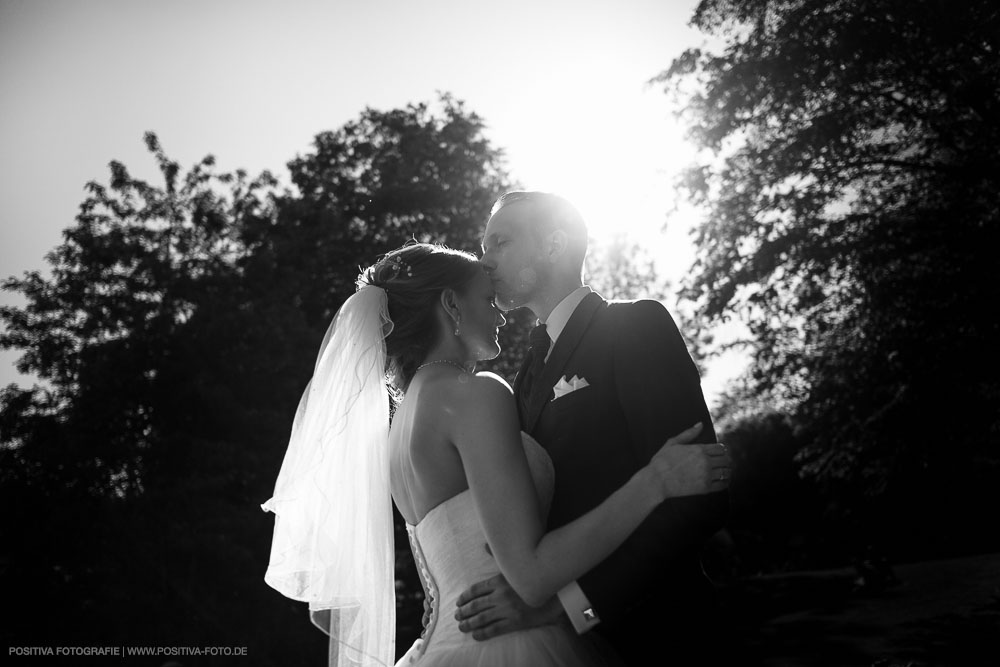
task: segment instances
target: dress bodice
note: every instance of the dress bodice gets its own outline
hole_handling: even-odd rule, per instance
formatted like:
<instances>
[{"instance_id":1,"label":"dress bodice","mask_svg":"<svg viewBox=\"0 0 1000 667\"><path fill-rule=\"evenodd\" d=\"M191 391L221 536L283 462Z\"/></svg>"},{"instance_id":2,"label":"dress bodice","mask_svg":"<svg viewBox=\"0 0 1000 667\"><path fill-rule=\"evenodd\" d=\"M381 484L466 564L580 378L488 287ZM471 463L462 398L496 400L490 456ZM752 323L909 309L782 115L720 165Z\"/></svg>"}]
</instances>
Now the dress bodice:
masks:
<instances>
[{"instance_id":1,"label":"dress bodice","mask_svg":"<svg viewBox=\"0 0 1000 667\"><path fill-rule=\"evenodd\" d=\"M500 573L499 569L489 550L471 493L468 489L436 505L415 525L407 525L412 551L429 606L429 613L422 637L407 656L415 661L432 645L435 651L449 652L476 643L471 635L460 632L454 614L459 596L472 585ZM546 515L551 501L554 477L552 462L545 450L527 434L522 433L522 442L542 511Z\"/></svg>"}]
</instances>

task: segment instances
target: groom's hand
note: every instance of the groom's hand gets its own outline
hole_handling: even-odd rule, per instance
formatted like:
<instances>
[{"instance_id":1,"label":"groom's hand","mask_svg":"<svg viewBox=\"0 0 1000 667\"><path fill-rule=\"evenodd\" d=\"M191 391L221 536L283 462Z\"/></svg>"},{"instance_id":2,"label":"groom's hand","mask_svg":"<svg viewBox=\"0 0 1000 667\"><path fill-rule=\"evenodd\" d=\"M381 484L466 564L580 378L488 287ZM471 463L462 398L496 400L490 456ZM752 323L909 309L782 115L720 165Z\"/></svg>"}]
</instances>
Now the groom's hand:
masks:
<instances>
[{"instance_id":1,"label":"groom's hand","mask_svg":"<svg viewBox=\"0 0 1000 667\"><path fill-rule=\"evenodd\" d=\"M461 594L458 600L458 610L454 617L459 621L459 629L465 633L471 632L474 639L484 640L511 632L556 623L564 613L558 598L554 597L540 607L529 607L515 592L502 575L499 574L489 579L477 583Z\"/></svg>"}]
</instances>

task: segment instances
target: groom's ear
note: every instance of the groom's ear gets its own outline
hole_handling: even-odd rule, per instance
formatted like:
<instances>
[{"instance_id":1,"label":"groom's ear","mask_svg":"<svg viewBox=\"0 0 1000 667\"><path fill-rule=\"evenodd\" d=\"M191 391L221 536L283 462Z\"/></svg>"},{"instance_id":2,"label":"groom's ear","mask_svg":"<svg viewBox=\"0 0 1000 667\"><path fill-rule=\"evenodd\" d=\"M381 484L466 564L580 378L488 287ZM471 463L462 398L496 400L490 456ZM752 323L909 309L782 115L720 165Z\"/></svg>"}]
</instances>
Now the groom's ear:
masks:
<instances>
[{"instance_id":1,"label":"groom's ear","mask_svg":"<svg viewBox=\"0 0 1000 667\"><path fill-rule=\"evenodd\" d=\"M567 232L561 229L557 229L548 234L547 244L544 250L546 255L550 262L558 262L566 253L569 246L569 238Z\"/></svg>"}]
</instances>

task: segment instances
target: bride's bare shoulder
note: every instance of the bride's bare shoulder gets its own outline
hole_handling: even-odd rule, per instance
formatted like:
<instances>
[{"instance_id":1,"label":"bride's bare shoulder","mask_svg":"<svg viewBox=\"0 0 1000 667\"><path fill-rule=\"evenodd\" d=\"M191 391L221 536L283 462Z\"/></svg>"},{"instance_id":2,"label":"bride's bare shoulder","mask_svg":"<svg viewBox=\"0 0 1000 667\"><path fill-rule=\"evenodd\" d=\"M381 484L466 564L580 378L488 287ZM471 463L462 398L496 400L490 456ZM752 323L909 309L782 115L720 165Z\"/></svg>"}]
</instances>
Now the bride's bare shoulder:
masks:
<instances>
[{"instance_id":1,"label":"bride's bare shoulder","mask_svg":"<svg viewBox=\"0 0 1000 667\"><path fill-rule=\"evenodd\" d=\"M487 371L482 371L475 374L475 383L478 385L485 385L484 390L488 391L503 388L508 394L512 394L513 390L507 381L497 374Z\"/></svg>"},{"instance_id":2,"label":"bride's bare shoulder","mask_svg":"<svg viewBox=\"0 0 1000 667\"><path fill-rule=\"evenodd\" d=\"M449 397L447 401L463 414L475 414L483 410L495 409L504 404L512 402L513 392L511 386L500 376L491 372L481 372L473 374L466 374L460 377L448 387Z\"/></svg>"},{"instance_id":3,"label":"bride's bare shoulder","mask_svg":"<svg viewBox=\"0 0 1000 667\"><path fill-rule=\"evenodd\" d=\"M461 407L465 409L472 405L492 404L500 401L505 402L511 400L513 391L509 383L502 377L492 372L483 371L476 373L463 372L443 374L434 381L432 394L436 400L454 408Z\"/></svg>"},{"instance_id":4,"label":"bride's bare shoulder","mask_svg":"<svg viewBox=\"0 0 1000 667\"><path fill-rule=\"evenodd\" d=\"M465 451L469 448L491 447L506 450L506 442L519 444L520 440L516 436L518 429L518 417L511 387L502 377L490 372L481 372L467 377L463 386L455 393L450 414L454 421L453 439L460 450Z\"/></svg>"}]
</instances>

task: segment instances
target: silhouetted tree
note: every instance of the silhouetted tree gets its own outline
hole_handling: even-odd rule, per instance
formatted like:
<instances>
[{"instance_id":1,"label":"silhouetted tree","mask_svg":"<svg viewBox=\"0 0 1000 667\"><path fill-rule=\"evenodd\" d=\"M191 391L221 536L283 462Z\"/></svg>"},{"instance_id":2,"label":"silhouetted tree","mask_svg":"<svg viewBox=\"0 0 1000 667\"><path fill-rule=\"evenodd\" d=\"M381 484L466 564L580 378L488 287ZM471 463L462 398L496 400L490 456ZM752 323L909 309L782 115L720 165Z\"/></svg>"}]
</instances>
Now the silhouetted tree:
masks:
<instances>
[{"instance_id":1,"label":"silhouetted tree","mask_svg":"<svg viewBox=\"0 0 1000 667\"><path fill-rule=\"evenodd\" d=\"M145 139L164 180L158 187L132 177L124 165L112 161L110 183L91 182L75 226L64 231L65 241L48 255L51 277L32 272L3 284L27 297L25 308L4 307L2 345L21 349L20 370L42 377L45 384L27 390L10 384L0 397L3 500L28 508L12 525L10 566L4 573L19 623L6 629L19 639L118 642L175 638L235 640L232 623L228 638L219 629L227 625L218 609L226 599L207 585L197 557L209 552L222 563L220 581L247 563L220 546L246 527L233 522L232 493L247 481L241 458L225 448L219 425L225 412L206 422L205 414L237 404L212 402L232 375L198 382L221 348L187 345L208 312L224 313L241 280L241 265L248 252L240 233L249 220L273 215L270 192L276 183L268 174L250 180L244 172L217 174L209 156L182 176L179 165L167 158L153 133ZM143 614L121 612L143 600ZM227 342L245 338L234 326ZM55 605L68 614L52 616ZM233 420L248 412L230 411Z\"/></svg>"},{"instance_id":2,"label":"silhouetted tree","mask_svg":"<svg viewBox=\"0 0 1000 667\"><path fill-rule=\"evenodd\" d=\"M692 200L708 213L697 232L698 258L686 287L710 326L735 316L747 322L753 338L752 388L790 416L804 444L798 456L803 472L821 482L857 531L870 530L861 540L894 539L934 551L997 543L962 518L969 506L995 501L1000 459L1000 371L992 348L1000 330L1000 286L986 253L998 246L1000 171L1000 8L985 0L960 3L869 0L863 2L707 0L698 5L692 23L724 41L721 54L689 49L657 78L684 100L692 137L713 156L688 170L684 182Z\"/></svg>"},{"instance_id":3,"label":"silhouetted tree","mask_svg":"<svg viewBox=\"0 0 1000 667\"><path fill-rule=\"evenodd\" d=\"M244 174L214 174L209 156L180 180L178 165L165 157L153 133L145 139L165 181L161 189L132 178L123 164L112 162L109 186L88 182L89 195L81 206L76 226L64 231L65 241L48 255L52 277L46 278L36 271L3 282L4 289L21 292L29 303L23 308L8 306L0 311L6 326L0 346L24 350L17 368L45 379L45 387L26 390L11 385L3 391L3 442L19 465L8 467L6 473L49 486L64 485L81 495L126 497L142 491L141 458L154 456L154 400L158 376L169 366L170 343L193 314L206 286L232 278L243 249L236 232L248 216L261 215L267 204L263 191L273 184L268 174L251 182Z\"/></svg>"},{"instance_id":4,"label":"silhouetted tree","mask_svg":"<svg viewBox=\"0 0 1000 667\"><path fill-rule=\"evenodd\" d=\"M352 290L359 266L370 264L377 256L412 238L424 242L438 242L478 253L482 229L494 199L507 187L508 177L502 164L502 153L485 138L483 121L449 96L443 95L435 112L427 103L388 111L369 109L336 131L319 133L314 140L314 151L288 163L295 190L279 200L279 221L268 231L262 252L309 284L299 290L301 305L311 322L326 322Z\"/></svg>"}]
</instances>

